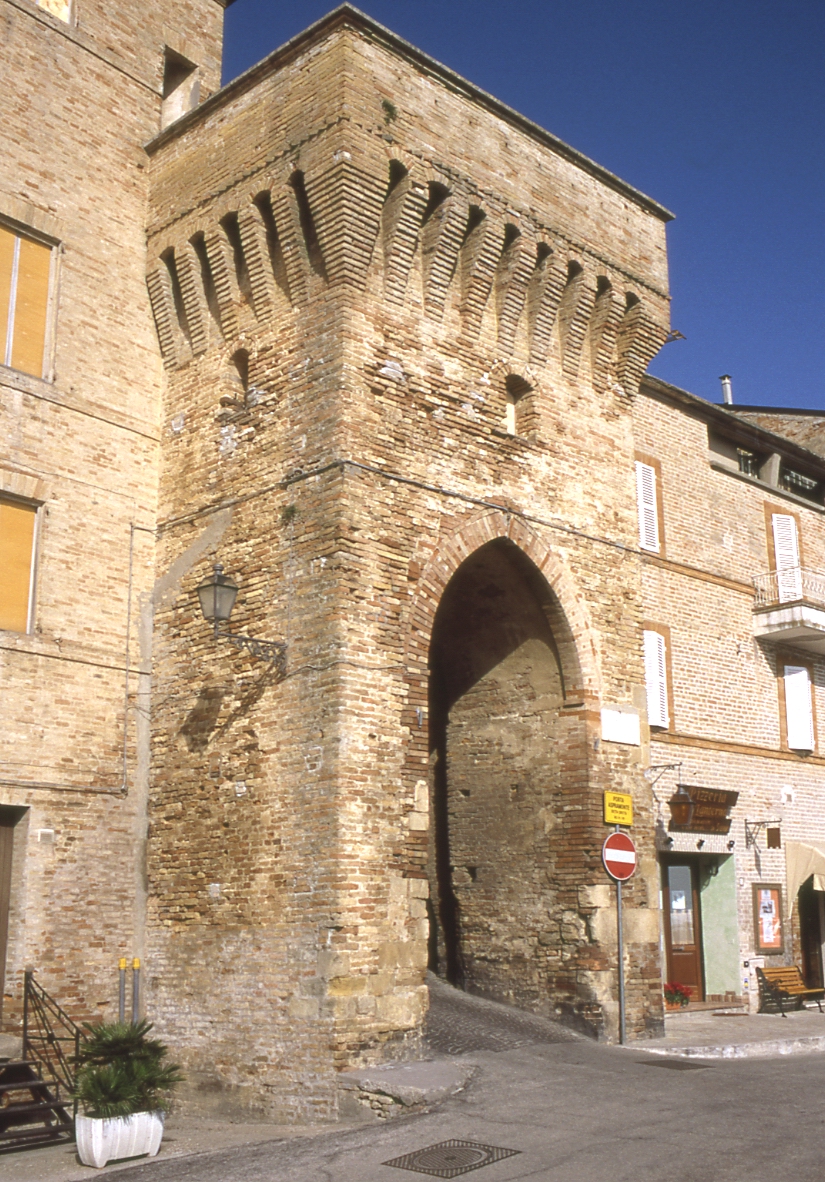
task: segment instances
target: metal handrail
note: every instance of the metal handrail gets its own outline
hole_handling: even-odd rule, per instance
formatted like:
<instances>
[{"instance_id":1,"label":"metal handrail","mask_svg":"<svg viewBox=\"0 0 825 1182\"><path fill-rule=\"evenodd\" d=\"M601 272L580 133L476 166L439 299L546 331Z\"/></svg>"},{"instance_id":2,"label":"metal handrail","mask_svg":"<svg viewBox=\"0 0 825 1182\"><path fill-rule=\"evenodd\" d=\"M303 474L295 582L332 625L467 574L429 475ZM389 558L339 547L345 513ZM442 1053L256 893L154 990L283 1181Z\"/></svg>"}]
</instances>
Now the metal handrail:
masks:
<instances>
[{"instance_id":1,"label":"metal handrail","mask_svg":"<svg viewBox=\"0 0 825 1182\"><path fill-rule=\"evenodd\" d=\"M80 1029L56 1001L35 981L33 971L27 970L24 977L23 1059L37 1065L42 1077L46 1075L58 1090L62 1087L68 1095L73 1092L82 1034Z\"/></svg>"},{"instance_id":2,"label":"metal handrail","mask_svg":"<svg viewBox=\"0 0 825 1182\"><path fill-rule=\"evenodd\" d=\"M825 607L825 573L800 567L789 567L754 577L755 599L755 607L766 607L786 603L804 601L817 606Z\"/></svg>"}]
</instances>

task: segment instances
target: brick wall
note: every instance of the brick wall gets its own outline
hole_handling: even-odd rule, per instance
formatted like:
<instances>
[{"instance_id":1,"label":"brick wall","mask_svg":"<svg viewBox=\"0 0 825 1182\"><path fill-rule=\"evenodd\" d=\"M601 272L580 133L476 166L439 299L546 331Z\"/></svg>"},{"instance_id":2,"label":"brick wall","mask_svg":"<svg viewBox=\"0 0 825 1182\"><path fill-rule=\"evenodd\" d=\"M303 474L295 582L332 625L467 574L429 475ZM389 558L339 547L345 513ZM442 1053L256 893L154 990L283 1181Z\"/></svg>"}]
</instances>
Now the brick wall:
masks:
<instances>
[{"instance_id":1,"label":"brick wall","mask_svg":"<svg viewBox=\"0 0 825 1182\"><path fill-rule=\"evenodd\" d=\"M33 967L42 983L78 1018L116 1013L118 956L143 953L145 798L137 749L138 622L154 578L161 366L145 284L146 141L159 130L164 43L185 50L202 66L205 90L219 86L222 7L210 0L174 5L104 6L90 0L76 4L76 20L68 25L27 0L3 0L4 141L0 177L0 218L59 243L59 264L53 292L54 352L44 380L0 367L0 491L41 502L34 627L30 635L6 632L0 636L3 725L0 741L0 803L28 810L17 826L4 1010L6 1023L18 1021L23 968Z\"/></svg>"},{"instance_id":2,"label":"brick wall","mask_svg":"<svg viewBox=\"0 0 825 1182\"><path fill-rule=\"evenodd\" d=\"M502 537L521 558L553 690L530 724L526 671L486 688L553 750L525 799L524 878L497 895L495 973L481 971L483 932L465 884L467 985L616 1034L615 912L600 861L602 788L633 785L639 797L639 827L652 843L652 809L640 773L640 749L598 742L598 704L642 705L640 571L634 553L631 398L648 356L665 335L667 318L663 212L437 78L355 19L344 18L204 106L198 117L153 145L148 281L167 370L161 469L161 568L183 552L218 508L232 506L232 520L157 615L150 888L153 1011L204 1096L301 1118L336 1111L331 1067L414 1050L426 1002L428 855L428 787L435 736L427 674L434 614L452 576L477 548ZM281 682L214 641L194 608L193 589L217 557L242 586L232 628L289 641L288 675ZM655 875L649 860L626 895L633 935L627 948L631 1026L643 1032L661 1021ZM492 737L483 789L503 816L511 806L509 777ZM496 845L488 813L490 872L504 881L509 850ZM456 740L452 778L448 738L448 795L471 748ZM506 402L521 393L517 436L506 431ZM467 653L483 644L481 624L466 639ZM250 389L237 390L241 349ZM453 714L454 736L470 721Z\"/></svg>"}]
</instances>

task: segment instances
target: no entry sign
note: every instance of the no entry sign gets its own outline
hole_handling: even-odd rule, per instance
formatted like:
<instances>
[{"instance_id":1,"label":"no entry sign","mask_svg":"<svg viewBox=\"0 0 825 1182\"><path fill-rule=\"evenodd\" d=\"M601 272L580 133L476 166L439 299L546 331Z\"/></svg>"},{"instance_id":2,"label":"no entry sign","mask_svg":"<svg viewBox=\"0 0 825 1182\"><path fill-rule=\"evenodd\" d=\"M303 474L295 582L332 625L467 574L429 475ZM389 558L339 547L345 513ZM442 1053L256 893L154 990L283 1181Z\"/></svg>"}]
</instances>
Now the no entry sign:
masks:
<instances>
[{"instance_id":1,"label":"no entry sign","mask_svg":"<svg viewBox=\"0 0 825 1182\"><path fill-rule=\"evenodd\" d=\"M608 873L619 882L629 879L635 871L637 862L636 849L633 840L626 834L619 831L608 836L603 845L603 862Z\"/></svg>"}]
</instances>

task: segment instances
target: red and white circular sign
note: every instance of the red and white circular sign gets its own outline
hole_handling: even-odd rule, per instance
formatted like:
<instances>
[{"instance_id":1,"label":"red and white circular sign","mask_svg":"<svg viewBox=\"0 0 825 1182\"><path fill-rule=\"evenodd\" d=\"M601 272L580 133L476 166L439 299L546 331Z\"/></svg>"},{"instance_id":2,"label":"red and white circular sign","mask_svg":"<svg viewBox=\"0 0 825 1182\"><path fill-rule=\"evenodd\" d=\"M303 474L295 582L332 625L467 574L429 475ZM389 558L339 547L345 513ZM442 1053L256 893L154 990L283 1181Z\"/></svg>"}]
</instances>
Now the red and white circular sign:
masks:
<instances>
[{"instance_id":1,"label":"red and white circular sign","mask_svg":"<svg viewBox=\"0 0 825 1182\"><path fill-rule=\"evenodd\" d=\"M607 871L615 880L622 881L629 879L635 871L637 863L637 855L634 843L628 835L622 832L617 832L610 835L604 842L602 854L604 864Z\"/></svg>"}]
</instances>

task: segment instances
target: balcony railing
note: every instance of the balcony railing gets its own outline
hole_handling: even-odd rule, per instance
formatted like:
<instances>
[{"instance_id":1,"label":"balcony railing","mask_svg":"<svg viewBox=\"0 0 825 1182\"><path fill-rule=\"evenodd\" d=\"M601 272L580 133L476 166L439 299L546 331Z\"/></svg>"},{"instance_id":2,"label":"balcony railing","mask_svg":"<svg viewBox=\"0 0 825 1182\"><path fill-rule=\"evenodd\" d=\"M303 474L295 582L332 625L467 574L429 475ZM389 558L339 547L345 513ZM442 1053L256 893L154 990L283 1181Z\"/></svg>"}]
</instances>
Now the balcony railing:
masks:
<instances>
[{"instance_id":1,"label":"balcony railing","mask_svg":"<svg viewBox=\"0 0 825 1182\"><path fill-rule=\"evenodd\" d=\"M825 573L806 569L801 567L791 567L782 570L770 572L754 578L756 608L763 608L798 602L803 602L825 609Z\"/></svg>"}]
</instances>

